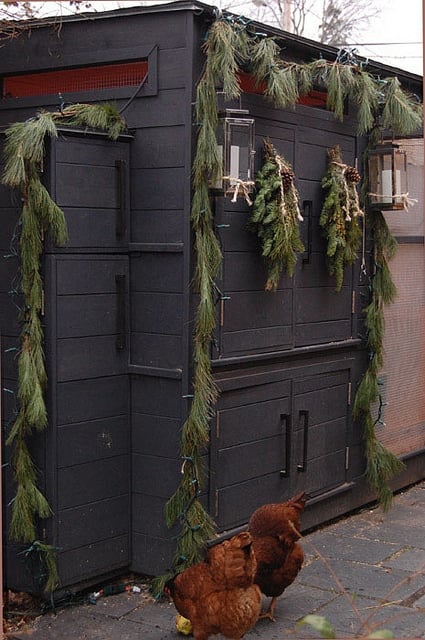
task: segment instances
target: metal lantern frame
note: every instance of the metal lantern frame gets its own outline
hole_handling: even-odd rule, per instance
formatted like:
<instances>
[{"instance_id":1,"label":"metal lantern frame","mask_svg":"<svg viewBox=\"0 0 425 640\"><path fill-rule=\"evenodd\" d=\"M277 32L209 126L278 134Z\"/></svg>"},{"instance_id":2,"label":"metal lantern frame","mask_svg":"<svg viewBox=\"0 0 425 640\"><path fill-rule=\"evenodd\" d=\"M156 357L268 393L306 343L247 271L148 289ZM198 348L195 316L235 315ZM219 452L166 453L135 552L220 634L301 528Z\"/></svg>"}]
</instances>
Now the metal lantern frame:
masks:
<instances>
[{"instance_id":1,"label":"metal lantern frame","mask_svg":"<svg viewBox=\"0 0 425 640\"><path fill-rule=\"evenodd\" d=\"M219 115L217 133L217 144L219 156L221 160L221 177L212 187L215 191L225 195L233 195L234 202L239 196L247 198L247 194L252 193L254 186L254 118L250 117L248 110L238 109L227 109Z\"/></svg>"},{"instance_id":2,"label":"metal lantern frame","mask_svg":"<svg viewBox=\"0 0 425 640\"><path fill-rule=\"evenodd\" d=\"M387 141L380 144L369 151L368 161L369 171L369 203L372 208L378 208L382 210L400 210L406 208L406 199L408 195L407 174L407 155L405 150L401 149L399 144Z\"/></svg>"}]
</instances>

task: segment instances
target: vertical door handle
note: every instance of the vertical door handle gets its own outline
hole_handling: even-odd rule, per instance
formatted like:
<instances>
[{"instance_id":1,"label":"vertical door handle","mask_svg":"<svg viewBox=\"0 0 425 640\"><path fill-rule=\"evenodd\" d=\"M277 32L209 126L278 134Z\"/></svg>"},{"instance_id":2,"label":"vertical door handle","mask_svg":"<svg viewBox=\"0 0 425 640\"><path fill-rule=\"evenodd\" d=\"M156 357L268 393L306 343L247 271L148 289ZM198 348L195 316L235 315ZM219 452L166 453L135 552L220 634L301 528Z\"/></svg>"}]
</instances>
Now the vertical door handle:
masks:
<instances>
[{"instance_id":1,"label":"vertical door handle","mask_svg":"<svg viewBox=\"0 0 425 640\"><path fill-rule=\"evenodd\" d=\"M307 459L308 441L309 419L309 410L299 410L299 420L303 419L303 445L302 460L302 464L298 464L297 467L298 472L305 472L307 469Z\"/></svg>"},{"instance_id":2,"label":"vertical door handle","mask_svg":"<svg viewBox=\"0 0 425 640\"><path fill-rule=\"evenodd\" d=\"M290 477L291 449L291 444L292 422L292 416L289 414L281 414L280 417L282 428L283 435L285 443L285 464L284 468L280 470L280 477Z\"/></svg>"},{"instance_id":3,"label":"vertical door handle","mask_svg":"<svg viewBox=\"0 0 425 640\"><path fill-rule=\"evenodd\" d=\"M312 204L313 204L311 200L303 200L303 216L304 220L307 220L307 244L306 251L302 260L302 264L309 264L311 256L312 248Z\"/></svg>"},{"instance_id":4,"label":"vertical door handle","mask_svg":"<svg viewBox=\"0 0 425 640\"><path fill-rule=\"evenodd\" d=\"M115 274L116 292L116 302L117 306L116 315L116 347L117 351L123 351L126 347L126 276L123 274Z\"/></svg>"},{"instance_id":5,"label":"vertical door handle","mask_svg":"<svg viewBox=\"0 0 425 640\"><path fill-rule=\"evenodd\" d=\"M115 161L117 173L117 185L118 207L116 217L116 237L119 239L125 235L126 227L127 201L127 164L125 160L119 159Z\"/></svg>"}]
</instances>

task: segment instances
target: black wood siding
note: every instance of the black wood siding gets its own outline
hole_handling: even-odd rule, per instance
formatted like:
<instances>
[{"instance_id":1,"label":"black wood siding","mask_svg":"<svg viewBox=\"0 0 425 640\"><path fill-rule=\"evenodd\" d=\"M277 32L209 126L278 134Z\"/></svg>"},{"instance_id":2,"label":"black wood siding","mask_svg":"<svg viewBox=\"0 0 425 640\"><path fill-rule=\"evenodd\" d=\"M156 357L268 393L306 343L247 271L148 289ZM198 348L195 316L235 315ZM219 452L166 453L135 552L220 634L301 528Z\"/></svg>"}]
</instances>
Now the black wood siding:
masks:
<instances>
[{"instance_id":1,"label":"black wood siding","mask_svg":"<svg viewBox=\"0 0 425 640\"><path fill-rule=\"evenodd\" d=\"M128 362L128 325L129 271L128 256L121 251L128 245L129 205L129 141L112 143L103 136L83 136L64 131L51 147L48 159L50 191L65 213L69 230L69 242L61 249L48 244L45 262L46 354L49 384L49 436L46 440L46 492L55 514L48 524L55 544L60 548L59 567L62 585L72 584L130 564L130 483L129 479L130 447Z\"/></svg>"}]
</instances>

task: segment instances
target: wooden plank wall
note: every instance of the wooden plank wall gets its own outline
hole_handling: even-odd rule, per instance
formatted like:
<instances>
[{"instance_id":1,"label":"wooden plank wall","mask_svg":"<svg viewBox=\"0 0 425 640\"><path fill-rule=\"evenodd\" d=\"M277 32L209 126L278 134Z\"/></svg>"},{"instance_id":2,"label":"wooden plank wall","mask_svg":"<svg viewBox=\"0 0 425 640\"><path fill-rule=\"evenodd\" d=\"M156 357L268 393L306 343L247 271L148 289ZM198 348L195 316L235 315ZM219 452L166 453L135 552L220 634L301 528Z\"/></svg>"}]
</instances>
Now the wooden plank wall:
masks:
<instances>
[{"instance_id":1,"label":"wooden plank wall","mask_svg":"<svg viewBox=\"0 0 425 640\"><path fill-rule=\"evenodd\" d=\"M150 63L148 85L130 100L135 88L77 94L62 93L66 103L115 99L133 134L131 165L131 206L133 217L120 246L110 247L114 232L114 188L101 166L82 173L79 159L54 158L51 168L52 187L69 219L70 241L65 253L72 251L77 255L68 257L56 251L46 264L51 296L57 297L57 312L48 331L57 341L49 379L57 381L57 389L52 390L50 412L58 418L54 443L48 444L41 469L53 462L46 486L59 512L51 523L58 543L64 547L61 571L65 585L99 572L109 558L121 555L121 566L131 563L127 541L129 515L132 519L134 569L155 573L169 566L172 550L163 517L164 503L179 483L179 435L182 417L186 411L189 375L185 366L190 339L189 312L190 250L189 246L190 170L192 147L192 13L176 11L171 14L123 16L119 19L63 24L60 39L53 32L35 31L30 48L37 47L38 57L30 56L27 41L19 39L3 52L2 72L14 72L55 68L60 59L65 67L107 61L128 61L148 54ZM114 349L113 321L116 311L111 303L111 270L124 267L123 247L128 256L129 291L129 351L117 359ZM0 105L0 125L33 116L37 108L57 109L57 96L16 100L8 99ZM14 341L20 330L13 309L3 304L1 323L9 328L3 342ZM115 447L101 451L89 443L100 427L112 438ZM85 149L84 163L89 166L98 153L94 145ZM114 523L108 522L98 510L104 508L115 514ZM127 495L132 487L132 508L125 499L112 508L112 503ZM131 465L126 462L130 437L133 444ZM81 520L74 536L70 534L70 523ZM0 295L6 298L9 284L3 285ZM127 402L130 396L132 417L129 423ZM131 396L127 391L127 374L131 376ZM2 238L9 238L11 229L3 228ZM80 194L85 193L86 205L81 209ZM105 531L95 524L92 518L105 524ZM4 381L12 388L16 379L10 379ZM78 304L80 315L73 313Z\"/></svg>"}]
</instances>

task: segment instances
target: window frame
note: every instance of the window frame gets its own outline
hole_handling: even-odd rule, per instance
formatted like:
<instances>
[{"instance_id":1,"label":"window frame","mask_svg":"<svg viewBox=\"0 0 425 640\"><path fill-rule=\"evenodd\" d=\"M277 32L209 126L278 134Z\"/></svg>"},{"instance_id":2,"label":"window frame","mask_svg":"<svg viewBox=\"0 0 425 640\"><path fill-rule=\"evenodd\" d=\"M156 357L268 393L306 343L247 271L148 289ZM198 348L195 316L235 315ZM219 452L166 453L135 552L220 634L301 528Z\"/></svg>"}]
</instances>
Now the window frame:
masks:
<instances>
[{"instance_id":1,"label":"window frame","mask_svg":"<svg viewBox=\"0 0 425 640\"><path fill-rule=\"evenodd\" d=\"M123 64L145 60L148 64L148 77L138 93L137 97L153 96L158 94L158 45L144 45L130 49L120 50L102 50L100 54L88 56L86 51L83 57L81 53L73 58L71 64L59 68L55 67L48 69L27 68L25 73L20 74L16 72L3 74L0 79L12 76L41 73L52 72L60 70L64 71L112 64ZM68 92L61 92L65 103L74 102L83 102L117 100L132 97L138 85L129 85L124 87L115 87ZM0 98L0 109L9 109L15 106L29 107L44 104L58 104L58 94L41 94L39 95L19 97L6 97ZM81 61L76 59L84 60L84 64L76 64Z\"/></svg>"}]
</instances>

